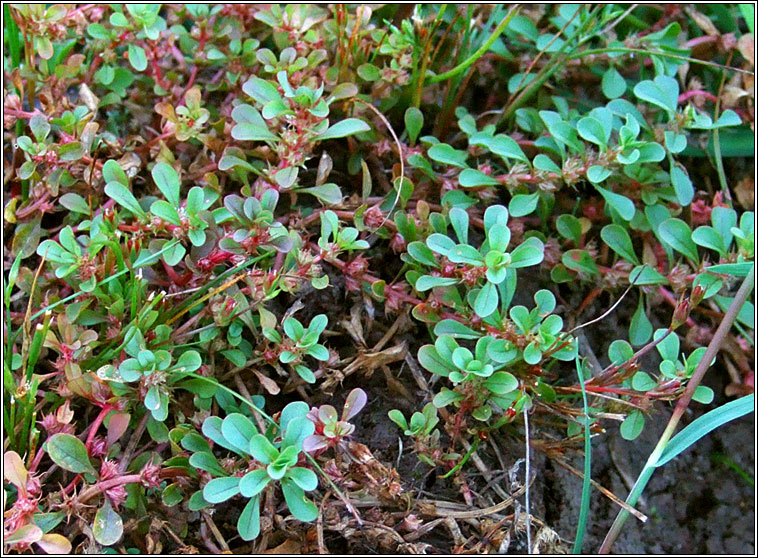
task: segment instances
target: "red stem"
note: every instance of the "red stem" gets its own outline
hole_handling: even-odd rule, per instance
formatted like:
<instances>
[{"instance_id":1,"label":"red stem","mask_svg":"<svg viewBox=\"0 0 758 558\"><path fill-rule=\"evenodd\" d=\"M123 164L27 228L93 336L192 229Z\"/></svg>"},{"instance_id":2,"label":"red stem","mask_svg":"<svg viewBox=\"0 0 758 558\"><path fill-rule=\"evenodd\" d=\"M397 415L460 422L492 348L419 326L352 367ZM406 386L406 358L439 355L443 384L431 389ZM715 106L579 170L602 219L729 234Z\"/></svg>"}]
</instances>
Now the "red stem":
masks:
<instances>
[{"instance_id":1,"label":"red stem","mask_svg":"<svg viewBox=\"0 0 758 558\"><path fill-rule=\"evenodd\" d=\"M92 424L85 444L89 453L91 450L91 445L98 430L104 419L107 415L114 408L109 404L105 404L95 419Z\"/></svg>"},{"instance_id":2,"label":"red stem","mask_svg":"<svg viewBox=\"0 0 758 558\"><path fill-rule=\"evenodd\" d=\"M692 97L701 96L705 97L709 100L715 103L718 102L718 98L710 92L701 90L693 90L691 91L687 91L681 94L678 99L678 104L682 104Z\"/></svg>"}]
</instances>

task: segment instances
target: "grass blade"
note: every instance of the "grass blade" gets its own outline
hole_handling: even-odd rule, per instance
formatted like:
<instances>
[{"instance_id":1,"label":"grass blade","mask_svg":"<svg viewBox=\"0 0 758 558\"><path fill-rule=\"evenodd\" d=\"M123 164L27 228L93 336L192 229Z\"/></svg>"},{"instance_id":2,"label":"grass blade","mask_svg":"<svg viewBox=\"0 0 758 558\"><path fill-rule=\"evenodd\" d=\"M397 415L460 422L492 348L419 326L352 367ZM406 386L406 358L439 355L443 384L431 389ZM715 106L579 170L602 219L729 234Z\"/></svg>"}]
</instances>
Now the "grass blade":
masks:
<instances>
[{"instance_id":1,"label":"grass blade","mask_svg":"<svg viewBox=\"0 0 758 558\"><path fill-rule=\"evenodd\" d=\"M659 467L665 464L715 429L724 424L754 411L755 398L753 393L725 404L696 419L671 439L664 449L655 466Z\"/></svg>"},{"instance_id":2,"label":"grass blade","mask_svg":"<svg viewBox=\"0 0 758 558\"><path fill-rule=\"evenodd\" d=\"M581 555L581 551L587 523L591 493L591 448L590 425L586 392L579 359L578 356L575 360L579 383L582 391L583 409L585 419L584 438L584 450L585 454L581 504L573 553Z\"/></svg>"}]
</instances>

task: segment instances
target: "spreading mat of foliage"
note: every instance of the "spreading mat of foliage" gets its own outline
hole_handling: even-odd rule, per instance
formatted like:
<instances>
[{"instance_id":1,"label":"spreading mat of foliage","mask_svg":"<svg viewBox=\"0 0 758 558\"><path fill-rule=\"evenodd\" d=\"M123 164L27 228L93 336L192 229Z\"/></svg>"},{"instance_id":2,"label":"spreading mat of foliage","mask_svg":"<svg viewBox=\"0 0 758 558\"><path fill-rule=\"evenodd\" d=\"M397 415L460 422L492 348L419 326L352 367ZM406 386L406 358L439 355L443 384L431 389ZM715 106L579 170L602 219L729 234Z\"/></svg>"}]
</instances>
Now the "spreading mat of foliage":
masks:
<instances>
[{"instance_id":1,"label":"spreading mat of foliage","mask_svg":"<svg viewBox=\"0 0 758 558\"><path fill-rule=\"evenodd\" d=\"M528 479L541 475L528 461L537 453L564 467L614 431L630 441L688 392L701 407L753 392L754 307L748 298L723 336L715 374L729 375L723 394L699 384L702 357L746 276L751 281L754 252L754 17L751 5L373 5L5 5L4 9L3 293L4 551L61 552L261 551L278 545L278 552L484 552L564 549L585 531L557 533L529 509ZM361 437L375 424L381 436Z\"/></svg>"}]
</instances>

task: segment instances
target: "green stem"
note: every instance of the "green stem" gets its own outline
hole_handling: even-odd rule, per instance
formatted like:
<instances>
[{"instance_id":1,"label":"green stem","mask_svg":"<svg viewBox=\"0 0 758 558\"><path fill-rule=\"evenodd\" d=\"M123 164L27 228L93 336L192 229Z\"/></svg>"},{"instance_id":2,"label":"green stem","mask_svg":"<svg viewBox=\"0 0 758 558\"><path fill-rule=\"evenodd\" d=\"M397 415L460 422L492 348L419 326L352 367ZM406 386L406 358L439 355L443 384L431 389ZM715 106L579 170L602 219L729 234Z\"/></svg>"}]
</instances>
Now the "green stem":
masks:
<instances>
[{"instance_id":1,"label":"green stem","mask_svg":"<svg viewBox=\"0 0 758 558\"><path fill-rule=\"evenodd\" d=\"M250 401L249 401L235 391L221 384L214 378L210 378L202 376L189 372L182 372L178 375L186 376L208 382L214 385L219 389L226 391L230 395L238 399L244 403L267 420L274 425L278 424L265 412Z\"/></svg>"},{"instance_id":2,"label":"green stem","mask_svg":"<svg viewBox=\"0 0 758 558\"><path fill-rule=\"evenodd\" d=\"M424 47L423 59L417 80L415 78L413 82L417 84L413 96L412 106L418 108L420 105L424 82L424 79L429 61L429 52L433 36L445 13L448 4L443 4L440 9L439 13L431 27L427 41ZM414 59L414 73L415 71L415 57ZM414 57L417 55L414 48Z\"/></svg>"},{"instance_id":3,"label":"green stem","mask_svg":"<svg viewBox=\"0 0 758 558\"><path fill-rule=\"evenodd\" d=\"M554 53L550 60L543 69L544 74L536 76L518 95L506 108L500 118L499 124L510 119L517 109L521 107L525 102L535 94L544 83L570 59L570 55L565 52L575 41L579 37L594 23L601 6L596 6L589 14L587 18L564 43L558 51Z\"/></svg>"},{"instance_id":4,"label":"green stem","mask_svg":"<svg viewBox=\"0 0 758 558\"><path fill-rule=\"evenodd\" d=\"M576 539L573 550L573 554L581 554L583 541L586 530L587 520L589 510L591 491L591 443L590 420L588 409L588 404L584 380L578 356L576 362L577 373L582 395L585 426L584 433L585 441L584 454L584 473L582 491L582 497L578 522Z\"/></svg>"},{"instance_id":5,"label":"green stem","mask_svg":"<svg viewBox=\"0 0 758 558\"><path fill-rule=\"evenodd\" d=\"M590 55L603 54L614 52L645 55L646 56L657 56L679 60L696 64L720 68L725 70L729 70L747 74L754 75L754 73L740 68L731 67L712 62L706 60L702 60L685 56L662 52L652 52L648 50L622 47L605 47L607 48L592 49L568 56L568 60L580 59Z\"/></svg>"},{"instance_id":6,"label":"green stem","mask_svg":"<svg viewBox=\"0 0 758 558\"><path fill-rule=\"evenodd\" d=\"M672 436L696 389L715 358L738 313L748 298L754 286L755 266L752 266L715 333L696 369L687 383L687 387L678 402L666 428L646 463L626 501L630 506L634 506L644 490L656 467L659 459ZM625 509L621 509L598 551L602 554L609 553L623 526L630 513Z\"/></svg>"},{"instance_id":7,"label":"green stem","mask_svg":"<svg viewBox=\"0 0 758 558\"><path fill-rule=\"evenodd\" d=\"M732 208L731 197L729 193L727 181L724 169L723 161L720 144L720 131L717 127L713 132L714 148L714 156L716 163L716 167L719 181L725 202ZM718 121L721 101L721 93L723 89L726 77L726 72L722 72L722 78L718 93L714 111L714 122Z\"/></svg>"},{"instance_id":8,"label":"green stem","mask_svg":"<svg viewBox=\"0 0 758 558\"><path fill-rule=\"evenodd\" d=\"M455 466L447 473L439 478L447 478L453 474L461 468L468 460L473 453L477 449L480 442L480 438L475 438L474 442L458 464Z\"/></svg>"},{"instance_id":9,"label":"green stem","mask_svg":"<svg viewBox=\"0 0 758 558\"><path fill-rule=\"evenodd\" d=\"M440 82L456 76L461 73L483 56L493 43L497 39L520 9L520 7L516 7L505 17L495 29L489 39L466 60L454 68L442 74L430 78L427 83L432 84Z\"/></svg>"}]
</instances>

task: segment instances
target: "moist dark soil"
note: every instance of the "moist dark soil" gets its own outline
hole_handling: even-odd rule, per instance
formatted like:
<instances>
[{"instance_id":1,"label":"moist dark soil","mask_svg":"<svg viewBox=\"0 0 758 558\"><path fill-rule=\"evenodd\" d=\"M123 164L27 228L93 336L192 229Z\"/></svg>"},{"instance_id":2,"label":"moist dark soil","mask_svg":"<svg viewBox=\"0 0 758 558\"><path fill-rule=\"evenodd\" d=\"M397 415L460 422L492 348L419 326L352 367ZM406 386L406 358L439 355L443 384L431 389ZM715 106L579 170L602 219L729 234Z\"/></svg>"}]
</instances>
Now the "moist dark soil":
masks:
<instances>
[{"instance_id":1,"label":"moist dark soil","mask_svg":"<svg viewBox=\"0 0 758 558\"><path fill-rule=\"evenodd\" d=\"M670 553L695 554L755 554L755 487L724 462L731 462L753 478L755 465L755 426L751 416L727 424L709 435L654 474L638 507L650 519L644 524L632 517L627 522L614 548L615 553L631 554ZM359 423L356 437L374 449L375 456L390 466L396 466L407 490L433 492L433 498L462 501L459 491L446 479L435 478L440 473L419 462L407 447L399 457L399 430L386 416L386 408L398 408L408 413L408 405L396 396L388 396L386 387L379 386L368 390L370 404ZM606 434L594 437L592 447L592 478L620 498L624 499L668 421L672 409L660 405L650 416L645 429L638 439L630 442L622 439L615 424L609 424ZM531 512L560 536L561 543L553 550L570 552L576 532L581 499L582 480L536 450L532 455L532 469L535 480L531 488ZM594 553L599 547L620 507L594 489L583 550ZM514 437L506 440L500 451L509 467L524 455L523 442ZM526 553L525 538L522 533L511 545L508 553ZM442 539L432 544L437 552L450 552L448 533L442 531ZM584 470L581 456L568 454L566 460L575 470ZM690 422L703 413L705 406L695 403L685 419ZM479 452L485 461L491 461L492 451L481 446ZM496 477L505 473L493 459L491 473ZM711 370L712 377L719 377L719 370ZM709 384L714 390L719 388L717 381ZM523 482L523 465L518 478ZM501 485L507 487L507 474Z\"/></svg>"}]
</instances>

